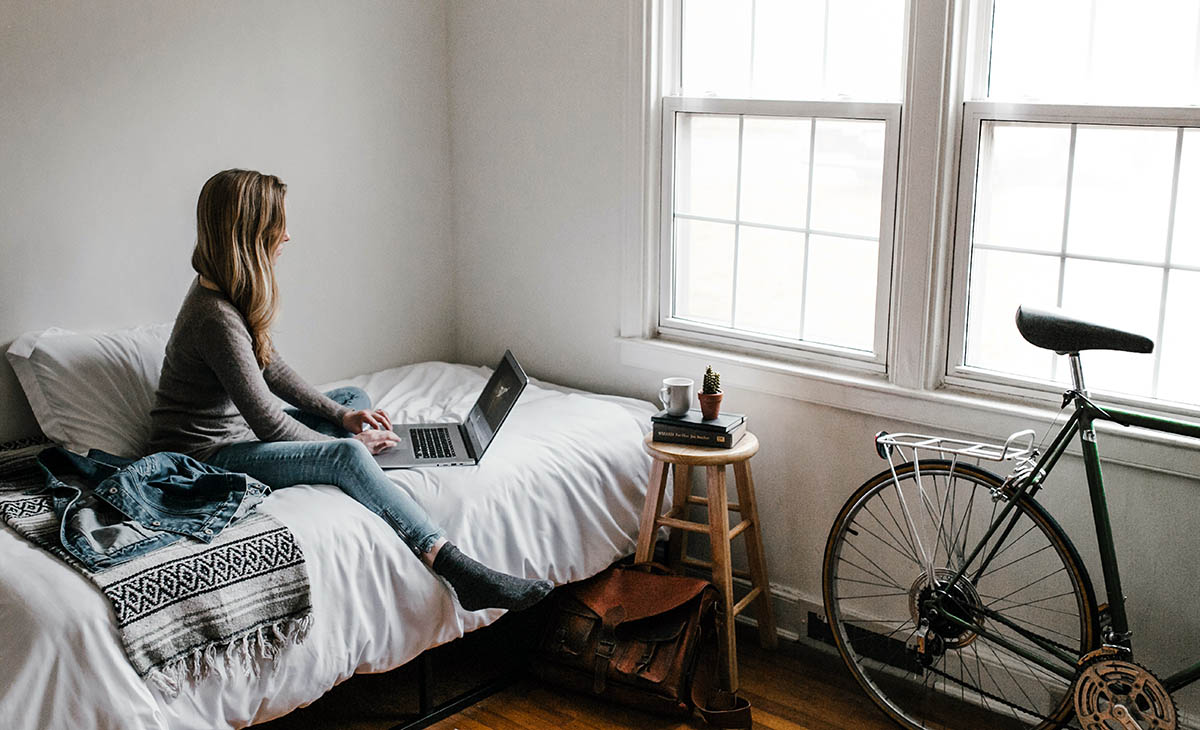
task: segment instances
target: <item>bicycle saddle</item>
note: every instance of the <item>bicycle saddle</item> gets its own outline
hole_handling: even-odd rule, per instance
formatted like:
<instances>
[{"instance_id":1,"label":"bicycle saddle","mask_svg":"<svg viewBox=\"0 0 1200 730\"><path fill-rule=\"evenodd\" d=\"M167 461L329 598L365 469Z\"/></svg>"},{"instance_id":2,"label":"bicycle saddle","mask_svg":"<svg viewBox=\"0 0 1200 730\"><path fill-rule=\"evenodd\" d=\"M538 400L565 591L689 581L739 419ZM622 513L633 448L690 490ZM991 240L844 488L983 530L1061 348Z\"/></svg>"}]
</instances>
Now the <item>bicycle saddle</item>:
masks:
<instances>
[{"instance_id":1,"label":"bicycle saddle","mask_svg":"<svg viewBox=\"0 0 1200 730\"><path fill-rule=\"evenodd\" d=\"M1149 353L1153 351L1154 344L1152 340L1144 336L1073 318L1054 310L1043 310L1019 306L1016 315L1016 325L1022 336L1029 342L1038 347L1052 350L1060 354L1077 353L1083 350L1114 350L1138 353Z\"/></svg>"}]
</instances>

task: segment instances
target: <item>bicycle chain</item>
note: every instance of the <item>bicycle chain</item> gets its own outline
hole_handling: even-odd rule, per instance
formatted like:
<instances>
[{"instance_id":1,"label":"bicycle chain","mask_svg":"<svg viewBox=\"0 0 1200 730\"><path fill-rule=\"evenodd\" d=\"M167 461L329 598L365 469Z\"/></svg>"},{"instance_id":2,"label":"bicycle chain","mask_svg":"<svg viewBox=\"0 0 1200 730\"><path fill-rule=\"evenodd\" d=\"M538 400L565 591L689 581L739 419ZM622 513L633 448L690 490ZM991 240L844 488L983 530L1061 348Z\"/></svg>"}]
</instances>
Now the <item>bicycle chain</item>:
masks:
<instances>
[{"instance_id":1,"label":"bicycle chain","mask_svg":"<svg viewBox=\"0 0 1200 730\"><path fill-rule=\"evenodd\" d=\"M954 677L940 670L931 666L924 669L942 677L973 691L984 697L1008 706L1013 709L1049 722L1056 722L1058 728L1063 728L1067 727L1060 722L1056 721L1029 708L1023 707L987 691L969 684L962 680Z\"/></svg>"}]
</instances>

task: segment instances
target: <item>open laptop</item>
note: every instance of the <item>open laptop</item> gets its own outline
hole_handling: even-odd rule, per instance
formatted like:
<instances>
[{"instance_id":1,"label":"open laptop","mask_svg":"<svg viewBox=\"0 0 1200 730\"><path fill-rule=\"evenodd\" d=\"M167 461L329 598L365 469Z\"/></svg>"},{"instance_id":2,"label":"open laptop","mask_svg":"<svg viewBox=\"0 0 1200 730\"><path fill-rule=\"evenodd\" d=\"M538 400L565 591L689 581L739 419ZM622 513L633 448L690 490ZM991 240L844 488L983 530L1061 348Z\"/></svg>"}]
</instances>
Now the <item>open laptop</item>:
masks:
<instances>
[{"instance_id":1,"label":"open laptop","mask_svg":"<svg viewBox=\"0 0 1200 730\"><path fill-rule=\"evenodd\" d=\"M400 442L374 457L383 469L422 466L452 466L477 464L527 384L528 378L511 351L506 350L503 358L489 379L468 415L465 423L434 423L393 425L393 430L400 438Z\"/></svg>"}]
</instances>

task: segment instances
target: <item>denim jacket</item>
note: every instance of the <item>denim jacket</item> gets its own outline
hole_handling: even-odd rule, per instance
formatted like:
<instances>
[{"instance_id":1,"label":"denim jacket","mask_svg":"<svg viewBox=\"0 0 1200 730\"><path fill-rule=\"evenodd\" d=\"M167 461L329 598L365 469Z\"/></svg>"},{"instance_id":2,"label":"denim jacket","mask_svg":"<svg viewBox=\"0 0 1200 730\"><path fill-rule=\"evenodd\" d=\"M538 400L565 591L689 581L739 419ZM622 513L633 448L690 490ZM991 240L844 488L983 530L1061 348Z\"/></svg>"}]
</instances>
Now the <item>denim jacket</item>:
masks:
<instances>
[{"instance_id":1,"label":"denim jacket","mask_svg":"<svg viewBox=\"0 0 1200 730\"><path fill-rule=\"evenodd\" d=\"M271 490L246 474L232 473L179 453L161 452L133 461L92 449L85 458L57 446L43 450L36 459L43 472L55 512L60 520L60 538L62 546L92 572L112 567L189 537L205 543L211 542L230 522L248 512Z\"/></svg>"}]
</instances>

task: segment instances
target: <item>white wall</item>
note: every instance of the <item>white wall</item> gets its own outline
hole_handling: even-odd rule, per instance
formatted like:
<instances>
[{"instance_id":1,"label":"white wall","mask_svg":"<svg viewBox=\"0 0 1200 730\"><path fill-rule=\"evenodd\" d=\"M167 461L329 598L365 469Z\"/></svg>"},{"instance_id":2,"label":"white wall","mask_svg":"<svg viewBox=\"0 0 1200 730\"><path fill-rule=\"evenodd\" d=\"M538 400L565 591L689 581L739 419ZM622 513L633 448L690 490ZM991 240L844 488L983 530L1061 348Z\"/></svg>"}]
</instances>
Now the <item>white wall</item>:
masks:
<instances>
[{"instance_id":1,"label":"white wall","mask_svg":"<svg viewBox=\"0 0 1200 730\"><path fill-rule=\"evenodd\" d=\"M458 340L461 360L493 364L508 346L542 378L603 390L630 389L629 376L615 369L623 198L621 144L628 2L466 2L450 3L451 114Z\"/></svg>"},{"instance_id":2,"label":"white wall","mask_svg":"<svg viewBox=\"0 0 1200 730\"><path fill-rule=\"evenodd\" d=\"M24 331L56 326L85 331L172 320L192 273L188 262L195 235L194 205L202 183L218 169L244 167L278 174L288 185L290 243L279 266L284 309L277 327L279 351L311 381L320 382L410 361L454 357L450 222L446 20L444 4L419 0L157 2L152 0L92 3L37 0L0 0L0 349ZM0 441L29 434L37 428L7 362L0 361Z\"/></svg>"},{"instance_id":3,"label":"white wall","mask_svg":"<svg viewBox=\"0 0 1200 730\"><path fill-rule=\"evenodd\" d=\"M410 361L439 358L489 364L512 346L533 375L561 383L650 399L665 371L622 365L617 342L629 197L624 130L638 103L629 92L631 20L641 0L479 0L310 3L61 3L0 1L0 348L24 331L55 325L85 330L170 320L189 279L195 197L208 174L234 164L274 172L288 181L291 244L280 266L286 304L279 328L280 349L310 379L318 381ZM783 628L803 633L804 611L819 599L821 553L829 525L848 492L883 466L871 448L871 434L915 425L745 389L729 382L726 407L750 413L763 449L753 462L772 580L777 587ZM1191 599L1200 578L1194 534L1200 499L1195 481L1110 465L1106 473L1128 592L1152 591L1129 606L1144 659L1166 667L1200 644L1200 622ZM1070 460L1044 498L1079 541L1099 582L1078 461ZM0 440L30 433L34 425L6 362L0 366Z\"/></svg>"},{"instance_id":4,"label":"white wall","mask_svg":"<svg viewBox=\"0 0 1200 730\"><path fill-rule=\"evenodd\" d=\"M618 352L628 184L621 167L626 153L623 126L638 107L627 80L639 61L630 54L631 16L642 2L594 2L590 0L495 1L455 0L450 4L451 124L459 356L466 361L489 364L507 345L516 349L531 374L567 384L653 399L660 377L681 373L624 366ZM805 611L820 604L821 558L829 527L850 491L887 465L875 455L871 436L879 430L914 430L925 417L915 401L906 422L749 390L727 382L726 407L748 413L763 447L753 462L772 583L776 585L783 628L803 634ZM1200 580L1193 526L1200 511L1200 490L1195 480L1109 465L1106 472L1126 592L1138 597L1128 605L1142 658L1161 669L1174 668L1200 645L1200 620L1191 597ZM1102 585L1080 461L1068 456L1042 499L1078 542L1098 586ZM1194 709L1198 694L1190 689L1185 697ZM1028 424L1044 432L1049 422ZM701 359L691 376L704 372Z\"/></svg>"}]
</instances>

